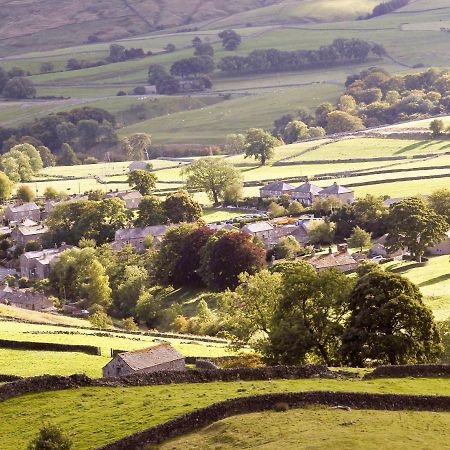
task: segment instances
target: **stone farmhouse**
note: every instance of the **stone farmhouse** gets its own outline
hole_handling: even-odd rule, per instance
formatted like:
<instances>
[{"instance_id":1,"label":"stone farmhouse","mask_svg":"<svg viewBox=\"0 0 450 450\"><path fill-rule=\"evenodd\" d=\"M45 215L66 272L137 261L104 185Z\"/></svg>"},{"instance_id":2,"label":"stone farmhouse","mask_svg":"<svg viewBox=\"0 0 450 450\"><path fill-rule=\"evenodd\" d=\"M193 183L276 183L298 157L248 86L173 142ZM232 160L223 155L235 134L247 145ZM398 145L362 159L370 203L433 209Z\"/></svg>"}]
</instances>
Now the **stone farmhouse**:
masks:
<instances>
[{"instance_id":1,"label":"stone farmhouse","mask_svg":"<svg viewBox=\"0 0 450 450\"><path fill-rule=\"evenodd\" d=\"M334 268L344 273L353 271L358 267L359 263L353 256L349 254L347 244L338 245L338 251L333 253L331 250L326 254L319 254L306 257L304 260L313 266L318 272Z\"/></svg>"},{"instance_id":2,"label":"stone farmhouse","mask_svg":"<svg viewBox=\"0 0 450 450\"><path fill-rule=\"evenodd\" d=\"M18 226L12 230L11 235L13 241L16 245L20 245L25 246L29 242L33 241L40 242L44 234L48 232L48 227L42 224L39 224L31 221L27 221L22 225Z\"/></svg>"},{"instance_id":3,"label":"stone farmhouse","mask_svg":"<svg viewBox=\"0 0 450 450\"><path fill-rule=\"evenodd\" d=\"M292 199L301 202L305 206L309 206L313 204L314 199L318 197L320 192L322 191L322 188L311 184L309 181L294 189L291 194Z\"/></svg>"},{"instance_id":4,"label":"stone farmhouse","mask_svg":"<svg viewBox=\"0 0 450 450\"><path fill-rule=\"evenodd\" d=\"M308 181L299 187L298 188L283 182L274 182L260 189L260 197L265 198L280 197L285 194L289 195L292 200L298 200L305 206L310 206L316 198L321 199L325 199L331 197L336 197L344 203L350 204L355 201L355 196L353 191L337 184L335 181L330 187L323 188L313 185Z\"/></svg>"},{"instance_id":5,"label":"stone farmhouse","mask_svg":"<svg viewBox=\"0 0 450 450\"><path fill-rule=\"evenodd\" d=\"M113 358L108 364L103 367L103 377L117 377L139 373L148 373L164 371L182 371L186 370L185 362L185 358L179 353L168 343L164 343L156 346L140 350L130 352L120 353Z\"/></svg>"},{"instance_id":6,"label":"stone farmhouse","mask_svg":"<svg viewBox=\"0 0 450 450\"><path fill-rule=\"evenodd\" d=\"M354 192L351 190L339 185L335 182L330 186L321 190L318 195L320 199L325 199L331 197L336 197L344 203L350 204L354 203L355 199Z\"/></svg>"},{"instance_id":7,"label":"stone farmhouse","mask_svg":"<svg viewBox=\"0 0 450 450\"><path fill-rule=\"evenodd\" d=\"M21 276L29 278L40 279L48 278L52 267L58 260L61 253L66 250L73 247L68 245L63 244L62 246L58 248L46 249L39 251L24 252L19 258L20 264L20 272Z\"/></svg>"},{"instance_id":8,"label":"stone farmhouse","mask_svg":"<svg viewBox=\"0 0 450 450\"><path fill-rule=\"evenodd\" d=\"M158 225L156 226L152 226L141 228L128 228L117 230L115 234L115 239L111 246L116 250L119 250L128 245L131 245L137 253L142 253L146 250L145 243L145 239L148 235L153 237L153 245L158 246L169 228L167 225Z\"/></svg>"},{"instance_id":9,"label":"stone farmhouse","mask_svg":"<svg viewBox=\"0 0 450 450\"><path fill-rule=\"evenodd\" d=\"M30 289L20 289L12 288L5 284L0 290L0 304L4 304L24 309L39 311L55 311L56 309L53 304L43 293Z\"/></svg>"},{"instance_id":10,"label":"stone farmhouse","mask_svg":"<svg viewBox=\"0 0 450 450\"><path fill-rule=\"evenodd\" d=\"M274 182L267 185L260 189L260 198L267 198L280 197L285 194L290 195L295 188L293 185L287 183L281 182Z\"/></svg>"},{"instance_id":11,"label":"stone farmhouse","mask_svg":"<svg viewBox=\"0 0 450 450\"><path fill-rule=\"evenodd\" d=\"M105 199L112 198L119 198L123 200L127 209L134 210L138 209L139 205L143 198L142 194L140 192L133 190L129 191L119 191L109 192L105 194Z\"/></svg>"},{"instance_id":12,"label":"stone farmhouse","mask_svg":"<svg viewBox=\"0 0 450 450\"><path fill-rule=\"evenodd\" d=\"M35 202L26 203L11 205L7 206L4 211L4 215L5 219L9 222L22 222L27 219L39 222L41 218L41 213L40 209Z\"/></svg>"}]
</instances>

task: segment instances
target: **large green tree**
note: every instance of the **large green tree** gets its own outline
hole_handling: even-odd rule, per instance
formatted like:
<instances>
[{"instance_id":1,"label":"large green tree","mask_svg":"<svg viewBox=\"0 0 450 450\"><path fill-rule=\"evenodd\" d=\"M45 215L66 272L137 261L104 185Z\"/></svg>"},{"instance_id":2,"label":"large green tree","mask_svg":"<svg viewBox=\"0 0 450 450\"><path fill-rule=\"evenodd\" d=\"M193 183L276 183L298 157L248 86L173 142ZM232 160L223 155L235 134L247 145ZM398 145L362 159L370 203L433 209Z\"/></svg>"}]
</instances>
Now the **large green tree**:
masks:
<instances>
[{"instance_id":1,"label":"large green tree","mask_svg":"<svg viewBox=\"0 0 450 450\"><path fill-rule=\"evenodd\" d=\"M121 144L123 151L129 160L139 161L148 159L148 153L150 149L151 143L151 135L146 133L136 133L122 139Z\"/></svg>"},{"instance_id":2,"label":"large green tree","mask_svg":"<svg viewBox=\"0 0 450 450\"><path fill-rule=\"evenodd\" d=\"M420 291L416 286L407 279L399 275L378 270L373 270L360 278L350 296L349 301L350 314L343 338L342 352L345 362L353 366L362 367L368 362L374 362L382 364L417 364L435 362L441 353L440 337L431 311L424 305Z\"/></svg>"},{"instance_id":3,"label":"large green tree","mask_svg":"<svg viewBox=\"0 0 450 450\"><path fill-rule=\"evenodd\" d=\"M186 178L186 185L188 189L197 190L206 192L211 200L216 204L223 198L228 186L237 184L242 185L242 176L239 170L235 168L224 160L219 158L201 158L184 168L182 173Z\"/></svg>"},{"instance_id":4,"label":"large green tree","mask_svg":"<svg viewBox=\"0 0 450 450\"><path fill-rule=\"evenodd\" d=\"M445 218L437 213L428 206L425 201L419 198L409 198L395 204L391 207L387 221L388 225L389 233L386 243L389 248L393 251L406 248L410 251L413 257L420 261L427 248L443 240L448 229L448 224Z\"/></svg>"},{"instance_id":5,"label":"large green tree","mask_svg":"<svg viewBox=\"0 0 450 450\"><path fill-rule=\"evenodd\" d=\"M168 217L164 206L164 202L155 196L149 195L144 197L141 201L139 205L137 214L138 214L137 218L135 222L137 226L142 227L150 226L159 225L167 223Z\"/></svg>"},{"instance_id":6,"label":"large green tree","mask_svg":"<svg viewBox=\"0 0 450 450\"><path fill-rule=\"evenodd\" d=\"M221 291L228 288L233 289L239 284L239 275L245 272L251 275L257 273L264 267L265 261L265 251L253 242L250 236L243 233L235 232L226 232L222 234L218 233L212 236L204 247L202 254L202 262L199 271L200 276L206 285L211 289Z\"/></svg>"},{"instance_id":7,"label":"large green tree","mask_svg":"<svg viewBox=\"0 0 450 450\"><path fill-rule=\"evenodd\" d=\"M371 243L371 234L368 232L362 229L357 225L353 230L351 235L347 241L351 248L359 248L362 253L364 247L368 247Z\"/></svg>"},{"instance_id":8,"label":"large green tree","mask_svg":"<svg viewBox=\"0 0 450 450\"><path fill-rule=\"evenodd\" d=\"M247 131L245 145L245 157L253 157L261 162L262 165L265 165L267 161L273 157L275 147L279 146L281 144L279 140L263 129L252 128Z\"/></svg>"},{"instance_id":9,"label":"large green tree","mask_svg":"<svg viewBox=\"0 0 450 450\"><path fill-rule=\"evenodd\" d=\"M336 270L327 270L319 273L310 265L304 262L282 264L276 267L276 271L282 273L281 299L274 314L269 335L269 343L267 349L268 356L274 361L286 364L299 364L304 363L308 355L318 358L328 365L339 363L340 338L344 330L345 318L348 311L348 297L354 284L350 278Z\"/></svg>"},{"instance_id":10,"label":"large green tree","mask_svg":"<svg viewBox=\"0 0 450 450\"><path fill-rule=\"evenodd\" d=\"M130 172L127 180L130 187L135 190L139 191L143 195L149 195L156 185L157 178L154 174L149 172L145 170L134 170Z\"/></svg>"},{"instance_id":11,"label":"large green tree","mask_svg":"<svg viewBox=\"0 0 450 450\"><path fill-rule=\"evenodd\" d=\"M445 188L434 191L428 197L428 203L431 208L438 214L446 218L448 224L450 225L450 189Z\"/></svg>"},{"instance_id":12,"label":"large green tree","mask_svg":"<svg viewBox=\"0 0 450 450\"><path fill-rule=\"evenodd\" d=\"M32 82L28 78L20 77L15 77L8 80L2 91L2 95L6 98L11 99L20 99L31 98L36 95L36 90Z\"/></svg>"},{"instance_id":13,"label":"large green tree","mask_svg":"<svg viewBox=\"0 0 450 450\"><path fill-rule=\"evenodd\" d=\"M68 202L64 202L57 205L53 208L47 220L47 224L49 228L49 233L47 237L46 245L60 244L62 241L76 246L82 238L93 239L99 244L112 241L114 239L115 233L119 228L124 228L130 221L132 217L132 213L126 209L124 202L121 199L115 198L98 201L83 200Z\"/></svg>"},{"instance_id":14,"label":"large green tree","mask_svg":"<svg viewBox=\"0 0 450 450\"><path fill-rule=\"evenodd\" d=\"M272 273L266 270L262 271L253 275L249 275L246 273L239 275L239 286L233 291L227 290L223 295L219 306L221 317L226 322L226 327L232 336L235 346L240 347L244 345L250 345L256 350L260 351L265 344L268 336L271 330L271 326L274 313L281 299L282 277L280 273Z\"/></svg>"},{"instance_id":15,"label":"large green tree","mask_svg":"<svg viewBox=\"0 0 450 450\"><path fill-rule=\"evenodd\" d=\"M168 220L173 223L189 222L195 222L201 218L202 214L202 209L199 203L186 191L181 190L167 197L164 202L164 206Z\"/></svg>"},{"instance_id":16,"label":"large green tree","mask_svg":"<svg viewBox=\"0 0 450 450\"><path fill-rule=\"evenodd\" d=\"M0 173L0 201L4 202L4 201L9 199L11 196L13 187L13 183L10 179L5 173L1 172Z\"/></svg>"}]
</instances>

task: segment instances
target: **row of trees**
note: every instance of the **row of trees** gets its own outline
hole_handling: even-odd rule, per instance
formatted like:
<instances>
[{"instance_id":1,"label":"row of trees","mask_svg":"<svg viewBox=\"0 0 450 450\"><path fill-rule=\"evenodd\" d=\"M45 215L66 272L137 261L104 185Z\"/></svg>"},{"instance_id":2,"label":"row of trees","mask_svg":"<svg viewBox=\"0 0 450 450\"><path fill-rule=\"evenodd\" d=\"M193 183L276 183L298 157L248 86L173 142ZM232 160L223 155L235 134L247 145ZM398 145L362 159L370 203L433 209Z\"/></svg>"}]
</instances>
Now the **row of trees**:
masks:
<instances>
[{"instance_id":1,"label":"row of trees","mask_svg":"<svg viewBox=\"0 0 450 450\"><path fill-rule=\"evenodd\" d=\"M227 74L234 76L249 73L260 73L290 71L298 71L313 67L317 67L333 65L352 62L361 62L367 60L371 54L378 57L383 56L385 52L384 48L377 44L372 44L360 39L336 39L333 43L327 46L323 46L317 50L307 50L285 51L274 49L266 49L256 50L252 52L247 56L228 56L222 59L217 65L218 69Z\"/></svg>"},{"instance_id":2,"label":"row of trees","mask_svg":"<svg viewBox=\"0 0 450 450\"><path fill-rule=\"evenodd\" d=\"M440 336L431 312L424 304L420 290L408 280L399 275L381 271L378 266L370 263L361 267L356 280L333 269L320 272L303 262L277 264L271 271L264 270L253 276L241 275L241 283L235 291L226 292L221 303L221 312L236 346L249 345L273 363L300 364L310 361L321 361L329 365L347 365L361 367L369 363L386 364L403 364L436 362L442 353Z\"/></svg>"},{"instance_id":3,"label":"row of trees","mask_svg":"<svg viewBox=\"0 0 450 450\"><path fill-rule=\"evenodd\" d=\"M358 131L370 127L423 118L448 112L450 105L450 77L449 72L431 69L421 73L403 76L392 76L383 69L374 67L363 71L359 74L349 76L346 82L346 90L336 104L328 103L323 103L316 108L314 115L302 110L295 115L291 114L284 115L274 122L273 134L288 143L309 138L308 128L313 130L316 135L320 136L325 129L326 134L332 134ZM438 137L443 131L441 124L435 123L436 130L432 129L433 133Z\"/></svg>"},{"instance_id":4,"label":"row of trees","mask_svg":"<svg viewBox=\"0 0 450 450\"><path fill-rule=\"evenodd\" d=\"M118 141L115 129L116 123L114 116L101 108L82 107L66 112L53 113L36 119L32 122L15 128L6 128L0 127L0 144L3 154L17 144L28 143L36 147L47 147L53 155L62 156L68 149L63 149L63 144L67 144L74 148L80 154L100 144L115 145Z\"/></svg>"}]
</instances>

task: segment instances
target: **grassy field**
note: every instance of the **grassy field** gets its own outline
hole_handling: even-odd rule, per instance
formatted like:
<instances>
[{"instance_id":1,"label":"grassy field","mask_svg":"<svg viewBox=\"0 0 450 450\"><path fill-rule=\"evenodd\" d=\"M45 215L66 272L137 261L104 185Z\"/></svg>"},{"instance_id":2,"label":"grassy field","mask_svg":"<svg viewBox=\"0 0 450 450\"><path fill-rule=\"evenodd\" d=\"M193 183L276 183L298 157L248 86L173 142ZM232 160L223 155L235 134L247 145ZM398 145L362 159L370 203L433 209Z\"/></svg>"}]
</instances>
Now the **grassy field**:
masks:
<instances>
[{"instance_id":1,"label":"grassy field","mask_svg":"<svg viewBox=\"0 0 450 450\"><path fill-rule=\"evenodd\" d=\"M59 425L70 434L74 441L74 447L78 450L92 449L153 425L164 422L184 413L225 399L274 392L288 392L318 390L450 395L450 384L444 379L381 379L368 381L318 380L276 380L268 381L212 383L145 387L119 388L85 388L28 395L8 400L2 403L2 426L0 430L0 441L4 450L15 450L23 447L37 431L43 422L50 421Z\"/></svg>"},{"instance_id":2,"label":"grassy field","mask_svg":"<svg viewBox=\"0 0 450 450\"><path fill-rule=\"evenodd\" d=\"M29 377L47 374L52 375L71 375L77 373L83 373L93 378L99 378L102 373L101 369L109 362L111 358L104 356L95 356L82 353L42 351L20 350L0 349L0 361L1 373L15 375L25 377Z\"/></svg>"},{"instance_id":3,"label":"grassy field","mask_svg":"<svg viewBox=\"0 0 450 450\"><path fill-rule=\"evenodd\" d=\"M57 325L70 325L80 327L90 327L90 322L84 319L75 318L34 311L8 306L1 304L0 307L0 316L2 317L15 318L23 320L46 323Z\"/></svg>"},{"instance_id":4,"label":"grassy field","mask_svg":"<svg viewBox=\"0 0 450 450\"><path fill-rule=\"evenodd\" d=\"M270 128L274 120L285 113L293 113L300 108L311 110L324 101L337 99L341 91L341 87L330 84L308 86L299 86L295 88L275 89L271 92L259 95L251 95L233 99L193 111L180 112L140 122L130 126L122 128L118 133L123 136L139 132L148 132L152 134L154 143L223 143L227 134L237 132L243 132L254 126Z\"/></svg>"},{"instance_id":5,"label":"grassy field","mask_svg":"<svg viewBox=\"0 0 450 450\"><path fill-rule=\"evenodd\" d=\"M219 444L222 450L241 448L252 449L268 448L313 449L336 449L347 450L354 449L377 450L382 447L400 450L418 450L426 448L441 449L449 449L450 445L442 438L441 431L450 428L450 413L405 411L397 412L360 410L344 411L321 407L309 407L282 413L272 411L228 418L213 424L198 432L169 441L157 447L160 450L172 450L214 448Z\"/></svg>"},{"instance_id":6,"label":"grassy field","mask_svg":"<svg viewBox=\"0 0 450 450\"><path fill-rule=\"evenodd\" d=\"M424 296L425 303L433 310L436 319L441 320L450 318L450 265L449 256L431 257L426 266L417 268L410 268L414 263L400 262L390 263L387 267L393 269L397 269L402 275L407 277L419 287Z\"/></svg>"}]
</instances>

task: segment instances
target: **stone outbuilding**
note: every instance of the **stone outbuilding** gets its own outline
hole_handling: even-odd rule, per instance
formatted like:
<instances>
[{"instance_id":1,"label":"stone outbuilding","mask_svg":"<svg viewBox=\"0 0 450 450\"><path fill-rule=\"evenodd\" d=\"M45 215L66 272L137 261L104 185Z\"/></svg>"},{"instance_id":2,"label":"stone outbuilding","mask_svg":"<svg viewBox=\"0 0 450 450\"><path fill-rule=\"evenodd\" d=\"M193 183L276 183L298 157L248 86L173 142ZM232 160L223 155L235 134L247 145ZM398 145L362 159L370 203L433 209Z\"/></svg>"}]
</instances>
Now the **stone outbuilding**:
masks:
<instances>
[{"instance_id":1,"label":"stone outbuilding","mask_svg":"<svg viewBox=\"0 0 450 450\"><path fill-rule=\"evenodd\" d=\"M130 172L136 170L142 170L149 171L150 169L149 163L146 161L133 161L128 167L128 169Z\"/></svg>"},{"instance_id":2,"label":"stone outbuilding","mask_svg":"<svg viewBox=\"0 0 450 450\"><path fill-rule=\"evenodd\" d=\"M140 373L148 373L164 371L182 371L186 370L185 360L184 356L179 353L168 343L163 343L152 347L136 351L120 353L113 358L108 364L103 367L103 377L117 377Z\"/></svg>"}]
</instances>

